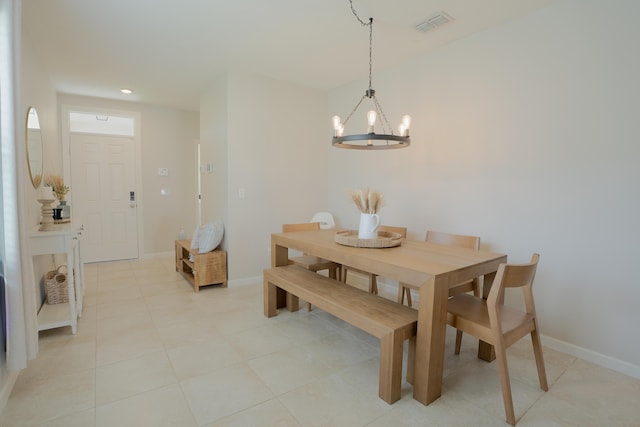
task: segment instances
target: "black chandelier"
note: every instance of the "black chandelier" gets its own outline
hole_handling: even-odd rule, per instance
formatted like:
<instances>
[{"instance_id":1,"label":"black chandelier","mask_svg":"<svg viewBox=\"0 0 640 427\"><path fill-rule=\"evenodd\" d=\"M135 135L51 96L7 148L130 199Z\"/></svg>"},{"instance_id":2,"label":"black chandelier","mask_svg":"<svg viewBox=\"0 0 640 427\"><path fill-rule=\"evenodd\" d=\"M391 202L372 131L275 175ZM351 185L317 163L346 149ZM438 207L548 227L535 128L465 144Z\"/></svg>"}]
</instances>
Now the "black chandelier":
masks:
<instances>
[{"instance_id":1,"label":"black chandelier","mask_svg":"<svg viewBox=\"0 0 640 427\"><path fill-rule=\"evenodd\" d=\"M357 14L353 6L352 0L349 0L353 14L362 25L369 27L369 85L365 93L344 121L337 115L332 118L334 133L332 140L332 145L340 148L370 150L381 150L403 148L410 145L409 131L411 119L407 114L403 116L398 130L398 134L394 134L386 116L383 111L372 87L372 46L373 18L369 18L369 22L363 21ZM344 135L345 126L353 115L358 109L365 99L369 100L373 107L367 114L368 129L367 133L359 134ZM382 133L375 133L376 123L379 123Z\"/></svg>"}]
</instances>

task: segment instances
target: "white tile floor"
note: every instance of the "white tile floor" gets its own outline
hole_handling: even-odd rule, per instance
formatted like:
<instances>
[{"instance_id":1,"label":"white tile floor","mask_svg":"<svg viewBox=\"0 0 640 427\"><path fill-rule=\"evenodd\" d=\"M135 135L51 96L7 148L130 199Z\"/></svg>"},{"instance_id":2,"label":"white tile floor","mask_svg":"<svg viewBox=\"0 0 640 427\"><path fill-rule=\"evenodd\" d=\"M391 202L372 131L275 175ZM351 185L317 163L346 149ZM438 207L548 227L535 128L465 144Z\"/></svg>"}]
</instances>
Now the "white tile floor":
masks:
<instances>
[{"instance_id":1,"label":"white tile floor","mask_svg":"<svg viewBox=\"0 0 640 427\"><path fill-rule=\"evenodd\" d=\"M443 396L428 407L413 401L411 385L403 383L403 398L392 406L377 398L378 341L318 309L294 313L282 312L272 320L263 317L262 284L225 288L205 287L197 294L175 271L172 258L160 259L87 265L85 309L75 336L66 327L40 333L40 354L20 375L5 410L0 415L0 427L32 426L97 427L220 426L506 426L496 367L475 359L476 341L466 336L461 356L452 355L452 334L448 334ZM549 349L544 350L550 390L546 394L539 389L529 341L524 340L512 347L508 354L518 426L640 426L640 381Z\"/></svg>"}]
</instances>

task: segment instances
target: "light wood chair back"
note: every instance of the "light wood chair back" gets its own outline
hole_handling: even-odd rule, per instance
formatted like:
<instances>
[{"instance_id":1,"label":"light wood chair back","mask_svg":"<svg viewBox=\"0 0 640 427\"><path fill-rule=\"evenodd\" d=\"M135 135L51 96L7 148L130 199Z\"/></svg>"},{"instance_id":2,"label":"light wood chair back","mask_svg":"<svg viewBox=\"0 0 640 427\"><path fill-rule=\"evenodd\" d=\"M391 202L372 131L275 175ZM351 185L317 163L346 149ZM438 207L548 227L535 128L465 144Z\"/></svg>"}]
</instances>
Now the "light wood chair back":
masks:
<instances>
[{"instance_id":1,"label":"light wood chair back","mask_svg":"<svg viewBox=\"0 0 640 427\"><path fill-rule=\"evenodd\" d=\"M424 241L439 244L464 248L479 250L480 246L480 238L476 236L460 235L428 230Z\"/></svg>"},{"instance_id":2,"label":"light wood chair back","mask_svg":"<svg viewBox=\"0 0 640 427\"><path fill-rule=\"evenodd\" d=\"M476 236L462 235L452 234L443 232L428 230L425 237L425 241L438 244L457 247L479 250L480 246L480 237ZM450 296L466 292L473 291L475 296L480 296L480 280L477 278L474 280L451 286L449 289ZM398 287L398 303L403 305L406 296L408 306L412 307L411 289L418 289L405 283L400 283Z\"/></svg>"},{"instance_id":3,"label":"light wood chair back","mask_svg":"<svg viewBox=\"0 0 640 427\"><path fill-rule=\"evenodd\" d=\"M338 280L340 279L341 266L340 264L317 257L304 254L301 256L290 258L289 263L292 264L298 265L308 270L316 272L320 271L327 270L330 278ZM282 232L292 232L307 231L320 230L320 222L308 222L306 223L288 223L282 225ZM311 310L311 304L307 303L308 310Z\"/></svg>"},{"instance_id":4,"label":"light wood chair back","mask_svg":"<svg viewBox=\"0 0 640 427\"><path fill-rule=\"evenodd\" d=\"M320 228L320 222L309 222L307 223L285 224L282 225L282 232L308 231L319 230Z\"/></svg>"},{"instance_id":5,"label":"light wood chair back","mask_svg":"<svg viewBox=\"0 0 640 427\"><path fill-rule=\"evenodd\" d=\"M347 273L349 270L358 272L358 273L366 275L368 277L368 281L369 293L376 295L378 294L377 281L377 275L372 273L361 270L343 265L342 268L342 274L341 279L345 284L347 281ZM400 234L402 238L407 238L407 228L405 227L392 226L380 225L377 230L387 232L396 233Z\"/></svg>"},{"instance_id":6,"label":"light wood chair back","mask_svg":"<svg viewBox=\"0 0 640 427\"><path fill-rule=\"evenodd\" d=\"M497 272L487 300L467 294L460 294L448 299L448 324L456 328L459 333L466 332L494 346L507 422L514 426L516 422L505 349L530 333L541 390L547 391L548 387L532 289L539 258L539 254L533 254L530 262L526 264L501 264ZM520 288L523 293L526 311L523 312L504 305L504 292L506 288ZM457 340L455 353L459 355L460 345Z\"/></svg>"}]
</instances>

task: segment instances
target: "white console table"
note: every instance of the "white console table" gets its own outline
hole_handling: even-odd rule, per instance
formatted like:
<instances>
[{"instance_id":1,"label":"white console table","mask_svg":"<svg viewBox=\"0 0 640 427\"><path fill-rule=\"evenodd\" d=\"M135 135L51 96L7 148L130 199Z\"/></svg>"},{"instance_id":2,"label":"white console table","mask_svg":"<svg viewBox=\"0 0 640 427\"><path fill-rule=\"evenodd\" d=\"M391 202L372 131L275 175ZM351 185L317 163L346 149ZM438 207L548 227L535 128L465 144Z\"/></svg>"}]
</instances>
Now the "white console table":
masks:
<instances>
[{"instance_id":1,"label":"white console table","mask_svg":"<svg viewBox=\"0 0 640 427\"><path fill-rule=\"evenodd\" d=\"M84 271L80 247L80 239L83 229L72 224L62 224L57 226L55 230L47 231L39 231L37 226L30 231L30 244L32 257L39 255L56 254L65 253L67 260L67 275L69 302L51 305L45 302L40 309L38 315L38 331L71 325L72 334L76 333L77 320L82 314Z\"/></svg>"}]
</instances>

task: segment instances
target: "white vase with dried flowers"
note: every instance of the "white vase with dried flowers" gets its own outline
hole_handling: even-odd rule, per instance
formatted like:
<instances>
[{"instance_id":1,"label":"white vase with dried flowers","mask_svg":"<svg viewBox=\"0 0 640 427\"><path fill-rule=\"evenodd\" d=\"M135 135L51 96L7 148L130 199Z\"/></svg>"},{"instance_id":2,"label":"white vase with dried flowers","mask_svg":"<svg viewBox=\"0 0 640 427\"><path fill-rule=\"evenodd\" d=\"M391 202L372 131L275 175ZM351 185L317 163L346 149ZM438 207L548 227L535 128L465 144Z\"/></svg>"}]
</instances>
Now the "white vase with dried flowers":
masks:
<instances>
[{"instance_id":1,"label":"white vase with dried flowers","mask_svg":"<svg viewBox=\"0 0 640 427\"><path fill-rule=\"evenodd\" d=\"M367 188L354 191L351 194L352 199L360 212L360 221L358 233L358 239L373 239L377 237L377 231L380 224L380 219L377 213L381 207L383 198L381 193L377 191L371 191Z\"/></svg>"},{"instance_id":2,"label":"white vase with dried flowers","mask_svg":"<svg viewBox=\"0 0 640 427\"><path fill-rule=\"evenodd\" d=\"M49 174L45 176L44 182L45 186L51 187L56 197L59 201L64 201L65 195L69 192L69 187L65 185L62 177L58 175L53 174Z\"/></svg>"},{"instance_id":3,"label":"white vase with dried flowers","mask_svg":"<svg viewBox=\"0 0 640 427\"><path fill-rule=\"evenodd\" d=\"M64 184L64 180L61 176L53 174L47 174L44 179L44 185L51 188L56 198L59 202L56 221L58 223L70 222L70 207L65 200L65 195L69 192L70 188Z\"/></svg>"}]
</instances>

